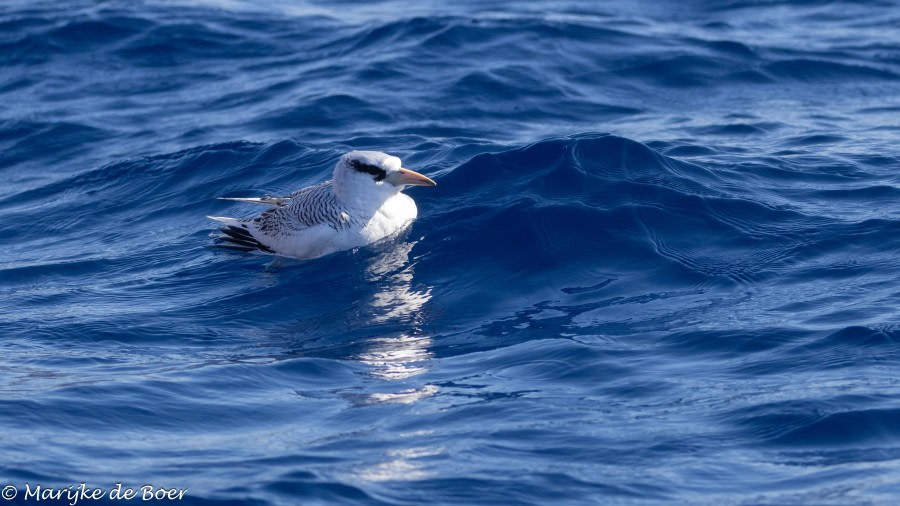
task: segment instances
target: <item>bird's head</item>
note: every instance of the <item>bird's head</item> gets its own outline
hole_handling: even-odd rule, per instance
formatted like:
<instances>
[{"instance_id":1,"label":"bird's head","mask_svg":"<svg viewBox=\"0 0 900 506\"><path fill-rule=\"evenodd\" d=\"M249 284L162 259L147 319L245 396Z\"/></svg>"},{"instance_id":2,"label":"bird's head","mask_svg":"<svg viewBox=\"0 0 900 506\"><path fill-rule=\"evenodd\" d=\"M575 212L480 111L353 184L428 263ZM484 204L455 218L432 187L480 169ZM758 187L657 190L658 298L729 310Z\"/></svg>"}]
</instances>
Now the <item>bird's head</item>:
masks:
<instances>
[{"instance_id":1,"label":"bird's head","mask_svg":"<svg viewBox=\"0 0 900 506\"><path fill-rule=\"evenodd\" d=\"M363 198L367 196L387 198L409 185L435 186L435 182L429 178L419 173L402 167L400 159L382 152L370 151L352 151L342 156L334 170L333 184L337 193L344 198L351 199Z\"/></svg>"}]
</instances>

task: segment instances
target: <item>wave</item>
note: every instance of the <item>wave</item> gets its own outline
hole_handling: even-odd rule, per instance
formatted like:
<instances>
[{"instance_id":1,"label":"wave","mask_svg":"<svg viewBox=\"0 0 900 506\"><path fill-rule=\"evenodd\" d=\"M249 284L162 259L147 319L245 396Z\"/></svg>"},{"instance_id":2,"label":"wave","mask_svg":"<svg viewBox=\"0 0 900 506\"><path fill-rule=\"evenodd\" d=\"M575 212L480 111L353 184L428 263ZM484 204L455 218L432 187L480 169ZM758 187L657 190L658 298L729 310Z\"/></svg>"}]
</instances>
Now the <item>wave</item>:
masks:
<instances>
[{"instance_id":1,"label":"wave","mask_svg":"<svg viewBox=\"0 0 900 506\"><path fill-rule=\"evenodd\" d=\"M890 255L900 223L892 219L851 220L808 213L802 201L784 206L777 192L784 192L782 177L767 180L771 187L734 184L743 173L733 168L709 168L674 158L627 138L604 134L582 134L547 140L501 152L478 154L438 175L438 187L410 190L421 211L408 236L382 246L344 253L286 268L291 290L308 291L319 285L346 291L356 281L369 279L359 267L402 250L401 263L368 281L376 283L354 293L353 300L372 300L372 320L362 328L402 329L429 313L436 318L424 326L437 329L448 316L494 335L482 322L506 314L513 326L530 321L533 312L556 311L567 316L556 325L616 332L618 319L631 312L630 326L662 329L688 321L702 313L750 310L753 319L767 314L732 292L751 291L778 282L770 299L775 302L795 284L816 280L862 280L878 268L853 261L860 247L875 255ZM340 149L316 149L289 140L273 143L223 143L105 165L0 200L8 218L0 232L14 241L19 260L4 267L17 286L27 289L65 278L65 270L125 279L124 291L156 257L164 276L150 284L160 291L174 290L183 275L198 280L198 293L215 280L196 268L196 262L212 261L226 270L240 269L249 280L265 261L229 253L203 252L211 225L202 217L227 204L213 199L221 194L283 193L327 178ZM208 306L217 319L249 297L268 311L279 305L280 289L266 285L241 296L239 287L221 287L235 296L223 306L219 288L201 297L197 307ZM894 196L888 187L875 185L854 190L829 190L805 195L831 204ZM810 323L839 326L867 311L843 313L824 300L799 310ZM350 309L337 299L311 307L307 318ZM323 325L331 335L342 335L340 322ZM796 182L818 181L817 174L805 174ZM332 272L355 273L341 282ZM179 265L180 255L196 259ZM503 324L508 336L521 336ZM118 305L120 294L107 301Z\"/></svg>"}]
</instances>

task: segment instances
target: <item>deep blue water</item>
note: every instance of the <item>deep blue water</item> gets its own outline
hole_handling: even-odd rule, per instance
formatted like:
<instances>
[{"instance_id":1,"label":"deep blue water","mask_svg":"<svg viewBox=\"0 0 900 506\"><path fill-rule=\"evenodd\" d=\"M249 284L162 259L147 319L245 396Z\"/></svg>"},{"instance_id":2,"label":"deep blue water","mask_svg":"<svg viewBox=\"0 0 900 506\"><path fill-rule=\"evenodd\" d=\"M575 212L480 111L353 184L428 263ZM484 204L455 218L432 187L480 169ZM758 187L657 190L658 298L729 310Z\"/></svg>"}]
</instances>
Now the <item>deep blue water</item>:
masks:
<instances>
[{"instance_id":1,"label":"deep blue water","mask_svg":"<svg viewBox=\"0 0 900 506\"><path fill-rule=\"evenodd\" d=\"M872 0L821 3L740 0L672 2L426 2L76 1L5 0L0 6L0 481L20 488L15 504L49 504L23 499L24 485L188 488L183 504L593 504L655 502L737 504L896 504L900 495L900 3ZM421 214L405 237L307 262L284 261L211 249L209 214L248 215L259 210L214 197L287 192L327 179L338 156L351 149L385 150L439 181L436 188L410 188Z\"/></svg>"}]
</instances>

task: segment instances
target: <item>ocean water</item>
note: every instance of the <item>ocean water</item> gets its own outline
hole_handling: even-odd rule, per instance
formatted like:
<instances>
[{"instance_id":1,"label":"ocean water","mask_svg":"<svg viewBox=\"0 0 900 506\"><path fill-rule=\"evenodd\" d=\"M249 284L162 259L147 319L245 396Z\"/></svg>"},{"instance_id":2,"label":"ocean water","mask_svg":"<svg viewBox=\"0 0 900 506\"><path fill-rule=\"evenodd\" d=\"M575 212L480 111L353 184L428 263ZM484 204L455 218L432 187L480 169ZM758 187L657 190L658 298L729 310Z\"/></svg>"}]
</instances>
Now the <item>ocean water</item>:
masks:
<instances>
[{"instance_id":1,"label":"ocean water","mask_svg":"<svg viewBox=\"0 0 900 506\"><path fill-rule=\"evenodd\" d=\"M26 486L58 491L84 483L105 495L79 504L126 504L108 496L115 485L187 490L181 500L154 503L204 505L383 504L897 504L900 491L900 3L876 0L809 2L751 0L667 2L492 1L432 2L5 0L0 6L0 487L16 487L11 504L57 504L27 496ZM338 156L351 149L385 150L438 181L438 187L408 189L421 213L407 233L388 242L304 262L211 249L209 214L248 216L260 209L214 197L288 192L327 179Z\"/></svg>"}]
</instances>

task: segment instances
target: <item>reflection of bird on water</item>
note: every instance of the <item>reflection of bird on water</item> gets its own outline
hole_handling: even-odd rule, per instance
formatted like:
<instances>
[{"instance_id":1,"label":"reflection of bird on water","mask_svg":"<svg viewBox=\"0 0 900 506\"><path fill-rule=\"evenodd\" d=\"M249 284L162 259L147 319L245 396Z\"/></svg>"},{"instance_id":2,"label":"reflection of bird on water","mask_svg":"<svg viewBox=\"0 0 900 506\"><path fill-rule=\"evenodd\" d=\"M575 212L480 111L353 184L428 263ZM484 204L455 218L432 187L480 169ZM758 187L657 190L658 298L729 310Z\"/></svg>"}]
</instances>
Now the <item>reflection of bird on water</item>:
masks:
<instances>
[{"instance_id":1,"label":"reflection of bird on water","mask_svg":"<svg viewBox=\"0 0 900 506\"><path fill-rule=\"evenodd\" d=\"M418 320L417 316L422 306L431 299L431 287L425 286L415 290L412 285L414 271L413 265L408 265L410 253L417 241L405 241L389 245L390 249L384 251L372 259L365 269L367 281L377 283L379 289L370 302L372 318L376 322L384 322L409 319ZM408 321L404 323L415 324Z\"/></svg>"},{"instance_id":2,"label":"reflection of bird on water","mask_svg":"<svg viewBox=\"0 0 900 506\"><path fill-rule=\"evenodd\" d=\"M381 379L390 380L399 380L422 374L428 370L426 364L434 355L427 348L434 343L429 336L412 336L401 333L393 335L377 337L369 339L367 349L358 355L358 359L362 362L373 367L372 375Z\"/></svg>"},{"instance_id":3,"label":"reflection of bird on water","mask_svg":"<svg viewBox=\"0 0 900 506\"><path fill-rule=\"evenodd\" d=\"M286 197L234 198L225 199L269 205L273 207L255 218L209 217L225 224L216 237L222 241L216 246L244 251L254 251L303 259L319 257L327 254L370 244L398 232L417 217L417 208L414 201L400 191L407 185L435 186L435 182L424 175L401 167L401 159L380 152L354 151L342 156L335 167L332 180L299 190Z\"/></svg>"},{"instance_id":4,"label":"reflection of bird on water","mask_svg":"<svg viewBox=\"0 0 900 506\"><path fill-rule=\"evenodd\" d=\"M371 374L377 378L390 381L404 380L427 372L433 353L428 349L433 343L432 338L419 332L416 328L425 316L422 308L431 298L431 286L413 286L414 265L410 263L409 256L417 241L404 241L392 244L371 259L365 270L366 280L376 285L378 290L364 306L367 313L371 314L372 322L378 324L399 324L407 329L371 337L365 341L365 348L353 358L372 367ZM427 384L420 387L408 388L394 392L380 392L371 394L364 402L370 403L392 402L397 403L410 403L435 394L438 387Z\"/></svg>"}]
</instances>

